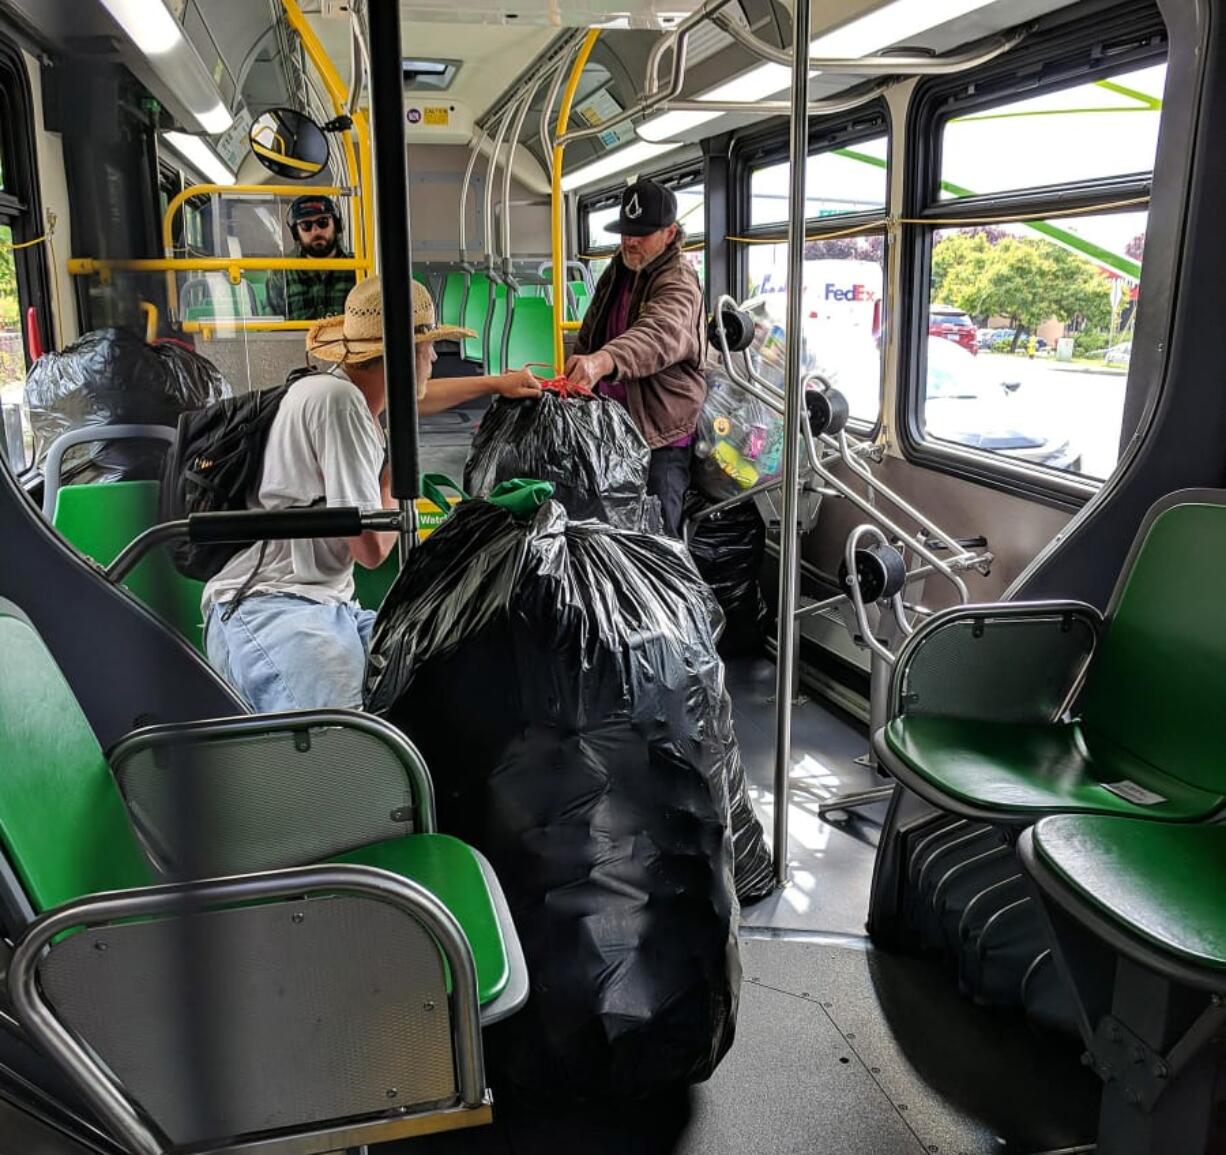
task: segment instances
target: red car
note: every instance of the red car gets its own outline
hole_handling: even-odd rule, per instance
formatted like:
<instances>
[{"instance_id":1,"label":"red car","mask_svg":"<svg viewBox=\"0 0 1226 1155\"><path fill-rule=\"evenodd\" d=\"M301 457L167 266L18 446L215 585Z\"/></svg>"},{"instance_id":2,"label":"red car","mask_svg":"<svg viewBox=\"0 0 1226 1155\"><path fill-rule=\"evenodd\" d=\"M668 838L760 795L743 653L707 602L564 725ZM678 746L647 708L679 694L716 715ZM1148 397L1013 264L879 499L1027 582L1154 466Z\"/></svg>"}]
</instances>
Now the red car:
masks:
<instances>
[{"instance_id":1,"label":"red car","mask_svg":"<svg viewBox=\"0 0 1226 1155\"><path fill-rule=\"evenodd\" d=\"M953 341L972 354L977 354L978 350L976 329L968 314L949 305L934 304L930 306L928 331L930 336L937 336Z\"/></svg>"}]
</instances>

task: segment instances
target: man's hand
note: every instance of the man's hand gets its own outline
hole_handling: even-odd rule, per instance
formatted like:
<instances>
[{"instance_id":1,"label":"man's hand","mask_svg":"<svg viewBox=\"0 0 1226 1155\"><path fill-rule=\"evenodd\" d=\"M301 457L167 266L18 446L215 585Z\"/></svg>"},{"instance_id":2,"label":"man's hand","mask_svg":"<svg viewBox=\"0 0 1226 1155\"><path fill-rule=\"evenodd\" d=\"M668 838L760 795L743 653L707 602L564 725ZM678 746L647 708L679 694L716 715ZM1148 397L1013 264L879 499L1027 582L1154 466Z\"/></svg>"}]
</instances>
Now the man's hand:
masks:
<instances>
[{"instance_id":1,"label":"man's hand","mask_svg":"<svg viewBox=\"0 0 1226 1155\"><path fill-rule=\"evenodd\" d=\"M572 384L594 390L598 382L614 372L615 367L612 357L603 350L592 354L582 355L578 354L570 356L565 365L565 375Z\"/></svg>"},{"instance_id":2,"label":"man's hand","mask_svg":"<svg viewBox=\"0 0 1226 1155\"><path fill-rule=\"evenodd\" d=\"M510 399L522 399L540 396L541 390L540 381L528 369L521 369L512 371L496 378L495 393L500 396Z\"/></svg>"}]
</instances>

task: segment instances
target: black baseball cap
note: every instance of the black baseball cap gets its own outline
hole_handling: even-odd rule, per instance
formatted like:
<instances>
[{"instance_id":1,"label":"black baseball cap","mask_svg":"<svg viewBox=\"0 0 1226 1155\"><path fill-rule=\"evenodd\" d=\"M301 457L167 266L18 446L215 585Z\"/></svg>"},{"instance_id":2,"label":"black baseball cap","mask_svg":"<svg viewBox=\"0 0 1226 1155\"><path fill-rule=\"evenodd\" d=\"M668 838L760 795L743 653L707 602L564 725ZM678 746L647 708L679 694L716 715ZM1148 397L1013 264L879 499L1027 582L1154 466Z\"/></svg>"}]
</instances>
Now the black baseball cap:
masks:
<instances>
[{"instance_id":1,"label":"black baseball cap","mask_svg":"<svg viewBox=\"0 0 1226 1155\"><path fill-rule=\"evenodd\" d=\"M619 219L605 227L609 232L632 236L645 236L677 222L677 200L672 191L650 179L642 179L628 186L623 194Z\"/></svg>"},{"instance_id":2,"label":"black baseball cap","mask_svg":"<svg viewBox=\"0 0 1226 1155\"><path fill-rule=\"evenodd\" d=\"M335 220L340 221L340 215L336 205L330 196L319 194L307 194L296 198L291 204L287 218L287 223L292 227L303 220L310 219L329 214Z\"/></svg>"}]
</instances>

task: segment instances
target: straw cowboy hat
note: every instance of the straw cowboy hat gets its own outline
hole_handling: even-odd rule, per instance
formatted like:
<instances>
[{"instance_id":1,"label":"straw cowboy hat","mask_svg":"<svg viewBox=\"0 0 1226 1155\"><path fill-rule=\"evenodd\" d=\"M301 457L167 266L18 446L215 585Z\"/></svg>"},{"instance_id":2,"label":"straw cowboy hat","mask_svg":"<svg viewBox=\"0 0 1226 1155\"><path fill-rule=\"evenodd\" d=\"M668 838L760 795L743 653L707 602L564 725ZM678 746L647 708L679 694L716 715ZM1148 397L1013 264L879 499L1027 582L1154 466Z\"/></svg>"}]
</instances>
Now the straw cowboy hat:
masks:
<instances>
[{"instance_id":1,"label":"straw cowboy hat","mask_svg":"<svg viewBox=\"0 0 1226 1155\"><path fill-rule=\"evenodd\" d=\"M381 278L372 276L359 283L347 296L344 315L320 319L307 332L307 352L316 358L345 365L357 365L383 356ZM420 283L412 281L414 343L477 336L474 332L457 326L436 324L433 302L428 291Z\"/></svg>"}]
</instances>

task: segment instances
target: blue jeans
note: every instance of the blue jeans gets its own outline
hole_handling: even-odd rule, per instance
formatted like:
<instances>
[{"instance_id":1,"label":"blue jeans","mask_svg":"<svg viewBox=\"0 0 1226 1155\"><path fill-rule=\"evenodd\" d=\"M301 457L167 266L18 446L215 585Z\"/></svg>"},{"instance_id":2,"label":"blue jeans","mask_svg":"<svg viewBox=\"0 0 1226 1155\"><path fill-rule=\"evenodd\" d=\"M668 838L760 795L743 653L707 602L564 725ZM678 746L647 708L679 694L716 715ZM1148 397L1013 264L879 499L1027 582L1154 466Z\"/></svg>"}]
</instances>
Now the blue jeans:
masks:
<instances>
[{"instance_id":1,"label":"blue jeans","mask_svg":"<svg viewBox=\"0 0 1226 1155\"><path fill-rule=\"evenodd\" d=\"M212 606L205 627L205 647L211 665L261 713L314 708L361 708L365 666L375 614L354 604L318 603L290 594L253 595L243 600L228 621L222 618L226 605Z\"/></svg>"}]
</instances>

